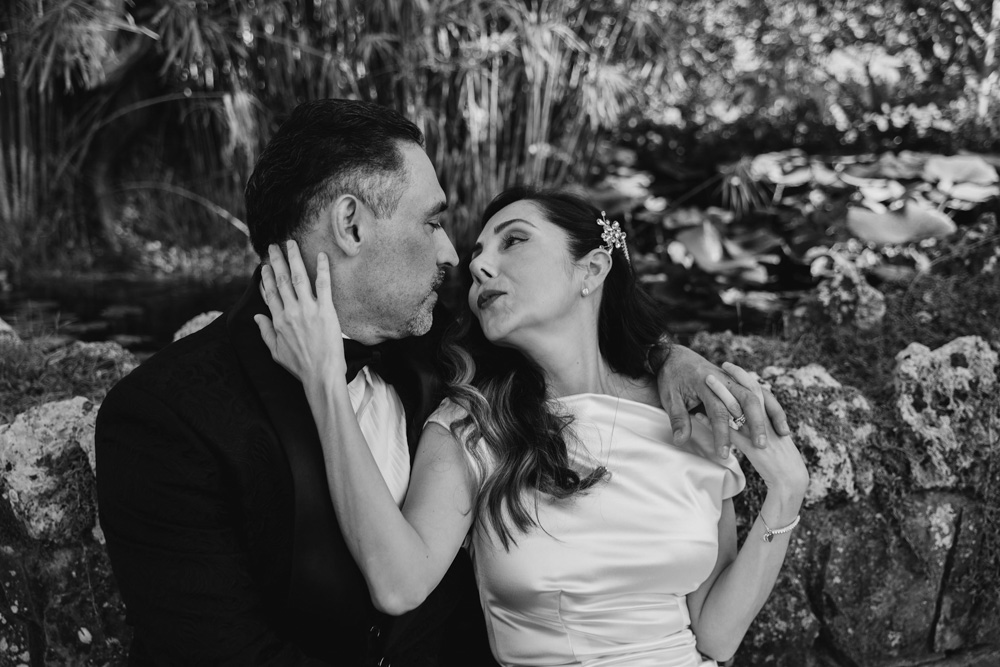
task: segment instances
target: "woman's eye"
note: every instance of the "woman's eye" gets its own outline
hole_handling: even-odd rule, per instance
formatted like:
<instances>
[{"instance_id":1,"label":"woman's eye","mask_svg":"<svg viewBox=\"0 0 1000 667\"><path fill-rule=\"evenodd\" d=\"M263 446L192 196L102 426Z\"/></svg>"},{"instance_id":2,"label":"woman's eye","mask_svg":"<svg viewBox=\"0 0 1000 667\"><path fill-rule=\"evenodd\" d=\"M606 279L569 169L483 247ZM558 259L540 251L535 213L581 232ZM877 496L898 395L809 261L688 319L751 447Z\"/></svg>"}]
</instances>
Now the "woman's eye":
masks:
<instances>
[{"instance_id":1,"label":"woman's eye","mask_svg":"<svg viewBox=\"0 0 1000 667\"><path fill-rule=\"evenodd\" d=\"M503 238L502 247L507 248L517 243L522 242L526 240L525 238L517 235L512 234L508 234Z\"/></svg>"}]
</instances>

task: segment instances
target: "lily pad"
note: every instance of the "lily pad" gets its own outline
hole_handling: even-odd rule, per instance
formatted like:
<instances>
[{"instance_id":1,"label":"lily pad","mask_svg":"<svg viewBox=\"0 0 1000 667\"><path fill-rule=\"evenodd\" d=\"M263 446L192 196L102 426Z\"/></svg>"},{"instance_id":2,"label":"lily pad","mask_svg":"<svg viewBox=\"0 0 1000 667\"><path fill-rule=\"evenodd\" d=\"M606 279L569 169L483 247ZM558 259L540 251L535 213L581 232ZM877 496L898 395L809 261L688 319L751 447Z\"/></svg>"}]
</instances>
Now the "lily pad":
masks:
<instances>
[{"instance_id":1,"label":"lily pad","mask_svg":"<svg viewBox=\"0 0 1000 667\"><path fill-rule=\"evenodd\" d=\"M979 156L975 155L958 155L954 156L933 156L928 159L923 169L923 179L933 182L943 181L953 183L972 183L982 185L988 185L996 183L1000 180L996 169Z\"/></svg>"},{"instance_id":2,"label":"lily pad","mask_svg":"<svg viewBox=\"0 0 1000 667\"><path fill-rule=\"evenodd\" d=\"M906 191L905 187L897 181L893 180L889 180L883 185L866 185L859 188L861 194L865 200L884 202L898 199L904 195Z\"/></svg>"},{"instance_id":3,"label":"lily pad","mask_svg":"<svg viewBox=\"0 0 1000 667\"><path fill-rule=\"evenodd\" d=\"M1000 186L996 185L982 185L974 183L964 182L952 185L949 189L943 191L951 198L973 203L982 203L996 197L1000 197Z\"/></svg>"},{"instance_id":4,"label":"lily pad","mask_svg":"<svg viewBox=\"0 0 1000 667\"><path fill-rule=\"evenodd\" d=\"M757 267L758 263L755 259L751 258L724 259L724 249L722 237L716 227L706 220L702 225L685 229L677 233L677 241L681 243L699 267L710 274L724 274L737 273Z\"/></svg>"},{"instance_id":5,"label":"lily pad","mask_svg":"<svg viewBox=\"0 0 1000 667\"><path fill-rule=\"evenodd\" d=\"M956 230L955 224L949 216L935 209L911 201L906 203L902 211L880 213L861 207L849 207L847 214L847 226L856 237L864 241L881 244L902 244L930 238L941 238L949 235Z\"/></svg>"}]
</instances>

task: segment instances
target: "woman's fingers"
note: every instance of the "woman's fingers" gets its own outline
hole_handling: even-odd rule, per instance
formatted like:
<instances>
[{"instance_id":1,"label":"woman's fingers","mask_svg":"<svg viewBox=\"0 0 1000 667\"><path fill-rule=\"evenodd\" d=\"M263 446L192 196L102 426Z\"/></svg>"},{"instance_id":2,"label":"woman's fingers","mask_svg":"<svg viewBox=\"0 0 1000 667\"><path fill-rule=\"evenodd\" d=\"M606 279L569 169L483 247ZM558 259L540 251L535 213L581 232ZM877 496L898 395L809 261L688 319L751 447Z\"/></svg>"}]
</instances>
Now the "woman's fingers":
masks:
<instances>
[{"instance_id":1,"label":"woman's fingers","mask_svg":"<svg viewBox=\"0 0 1000 667\"><path fill-rule=\"evenodd\" d=\"M759 395L761 394L761 390L759 382L744 369L728 361L722 364L722 368L744 387Z\"/></svg>"},{"instance_id":2,"label":"woman's fingers","mask_svg":"<svg viewBox=\"0 0 1000 667\"><path fill-rule=\"evenodd\" d=\"M314 298L312 289L307 271L298 246L296 241L289 239L286 243L290 281L297 298L301 304L308 304L313 302Z\"/></svg>"},{"instance_id":3,"label":"woman's fingers","mask_svg":"<svg viewBox=\"0 0 1000 667\"><path fill-rule=\"evenodd\" d=\"M730 399L726 404L727 409L748 433L755 446L762 448L766 446L768 441L767 416L765 412L761 388L759 384L747 371L727 361L722 367L735 382L724 384L723 380L710 375L708 383L716 393L722 395L726 389ZM736 401L736 406L732 406L732 400Z\"/></svg>"},{"instance_id":4,"label":"woman's fingers","mask_svg":"<svg viewBox=\"0 0 1000 667\"><path fill-rule=\"evenodd\" d=\"M328 255L323 252L319 252L317 258L316 297L321 307L332 306L332 293L330 269Z\"/></svg>"},{"instance_id":5,"label":"woman's fingers","mask_svg":"<svg viewBox=\"0 0 1000 667\"><path fill-rule=\"evenodd\" d=\"M752 440L761 447L766 446L766 418L761 401L757 394L740 383L730 380L731 384L725 385L722 380L714 376L709 376L706 383L715 393L720 404L724 405L724 410L718 411L718 421L726 428L731 429L734 422L739 425L739 429L749 433ZM720 396L728 397L725 403ZM709 414L716 416L710 409Z\"/></svg>"},{"instance_id":6,"label":"woman's fingers","mask_svg":"<svg viewBox=\"0 0 1000 667\"><path fill-rule=\"evenodd\" d=\"M729 445L722 449L719 455L722 458L727 458L734 447L743 451L750 447L750 440L744 435L738 431L733 430L726 425L728 441ZM714 430L716 423L705 414L699 413L693 413L693 418L702 424Z\"/></svg>"},{"instance_id":7,"label":"woman's fingers","mask_svg":"<svg viewBox=\"0 0 1000 667\"><path fill-rule=\"evenodd\" d=\"M268 246L269 262L277 288L277 292L281 299L284 308L288 309L298 302L298 299L294 288L291 283L291 279L288 264L278 245L272 244Z\"/></svg>"},{"instance_id":8,"label":"woman's fingers","mask_svg":"<svg viewBox=\"0 0 1000 667\"><path fill-rule=\"evenodd\" d=\"M276 281L273 270L270 264L264 263L261 268L261 282L260 289L265 302L270 310L273 318L278 315L283 311L283 303L277 287Z\"/></svg>"},{"instance_id":9,"label":"woman's fingers","mask_svg":"<svg viewBox=\"0 0 1000 667\"><path fill-rule=\"evenodd\" d=\"M789 436L791 432L785 412L772 393L767 388L763 388L763 396L765 411L775 431L782 436Z\"/></svg>"},{"instance_id":10,"label":"woman's fingers","mask_svg":"<svg viewBox=\"0 0 1000 667\"><path fill-rule=\"evenodd\" d=\"M743 412L742 408L739 402L723 382L713 375L709 375L706 382L709 387L724 405L728 413L733 417L739 417Z\"/></svg>"}]
</instances>

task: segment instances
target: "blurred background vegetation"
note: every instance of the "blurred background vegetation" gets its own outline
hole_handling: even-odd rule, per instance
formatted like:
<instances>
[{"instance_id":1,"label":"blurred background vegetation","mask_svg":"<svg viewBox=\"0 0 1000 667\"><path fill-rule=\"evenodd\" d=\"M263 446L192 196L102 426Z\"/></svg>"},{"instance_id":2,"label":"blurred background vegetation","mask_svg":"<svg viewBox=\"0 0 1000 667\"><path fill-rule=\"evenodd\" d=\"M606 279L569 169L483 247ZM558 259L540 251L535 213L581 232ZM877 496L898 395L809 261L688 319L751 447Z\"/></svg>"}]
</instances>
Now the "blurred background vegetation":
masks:
<instances>
[{"instance_id":1,"label":"blurred background vegetation","mask_svg":"<svg viewBox=\"0 0 1000 667\"><path fill-rule=\"evenodd\" d=\"M783 293L816 285L818 256L837 244L857 263L866 250L892 245L916 267L930 260L917 244L942 237L997 210L997 152L1000 148L999 0L487 0L7 0L0 9L0 287L23 284L43 272L139 269L155 272L242 273L251 261L244 237L242 188L260 149L294 105L317 97L352 97L393 106L418 123L451 203L449 228L460 250L468 247L484 203L505 186L521 182L583 188L628 228L641 274L683 321L685 300L701 299L701 312L744 305L765 313L781 309Z\"/></svg>"}]
</instances>

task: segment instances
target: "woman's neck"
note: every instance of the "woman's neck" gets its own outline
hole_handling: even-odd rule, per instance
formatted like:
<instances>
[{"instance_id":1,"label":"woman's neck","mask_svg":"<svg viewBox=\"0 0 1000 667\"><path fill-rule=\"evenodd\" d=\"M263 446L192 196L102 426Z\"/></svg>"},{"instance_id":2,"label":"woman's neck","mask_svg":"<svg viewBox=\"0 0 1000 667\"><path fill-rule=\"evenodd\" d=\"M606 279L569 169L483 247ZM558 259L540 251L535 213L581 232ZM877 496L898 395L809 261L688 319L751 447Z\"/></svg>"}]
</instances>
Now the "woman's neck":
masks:
<instances>
[{"instance_id":1,"label":"woman's neck","mask_svg":"<svg viewBox=\"0 0 1000 667\"><path fill-rule=\"evenodd\" d=\"M589 336L570 335L564 336L545 336L529 349L521 349L541 370L546 380L547 394L553 398L585 393L604 394L630 398L636 384L634 380L615 373L601 354L596 333Z\"/></svg>"}]
</instances>

